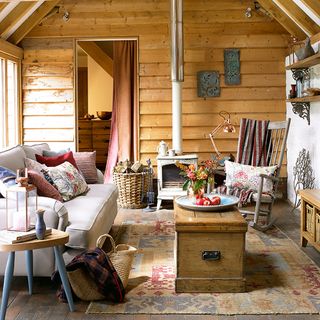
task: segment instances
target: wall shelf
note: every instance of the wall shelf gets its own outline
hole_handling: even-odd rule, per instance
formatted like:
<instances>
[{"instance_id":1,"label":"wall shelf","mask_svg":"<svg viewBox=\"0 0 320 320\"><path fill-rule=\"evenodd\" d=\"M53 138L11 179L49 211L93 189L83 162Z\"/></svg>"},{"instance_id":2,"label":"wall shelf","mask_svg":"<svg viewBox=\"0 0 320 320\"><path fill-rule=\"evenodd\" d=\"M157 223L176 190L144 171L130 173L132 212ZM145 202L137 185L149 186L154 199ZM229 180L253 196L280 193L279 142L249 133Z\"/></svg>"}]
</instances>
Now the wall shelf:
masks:
<instances>
[{"instance_id":1,"label":"wall shelf","mask_svg":"<svg viewBox=\"0 0 320 320\"><path fill-rule=\"evenodd\" d=\"M320 101L320 95L315 95L317 96L308 96L297 98L288 99L285 101L293 103L300 102L311 102Z\"/></svg>"},{"instance_id":2,"label":"wall shelf","mask_svg":"<svg viewBox=\"0 0 320 320\"><path fill-rule=\"evenodd\" d=\"M293 78L297 81L297 88L298 84L302 85L302 81L306 76L310 77L309 72L309 68L316 65L320 64L320 50L319 52L305 59L296 62L287 66L286 65L286 69L292 71ZM320 101L320 95L316 96L308 96L296 98L288 99L286 101L291 103L293 112L303 119L307 119L308 125L310 125L310 102Z\"/></svg>"},{"instance_id":3,"label":"wall shelf","mask_svg":"<svg viewBox=\"0 0 320 320\"><path fill-rule=\"evenodd\" d=\"M296 62L290 65L286 66L287 71L288 70L295 69L302 69L307 68L320 64L320 52L317 53L307 58Z\"/></svg>"}]
</instances>

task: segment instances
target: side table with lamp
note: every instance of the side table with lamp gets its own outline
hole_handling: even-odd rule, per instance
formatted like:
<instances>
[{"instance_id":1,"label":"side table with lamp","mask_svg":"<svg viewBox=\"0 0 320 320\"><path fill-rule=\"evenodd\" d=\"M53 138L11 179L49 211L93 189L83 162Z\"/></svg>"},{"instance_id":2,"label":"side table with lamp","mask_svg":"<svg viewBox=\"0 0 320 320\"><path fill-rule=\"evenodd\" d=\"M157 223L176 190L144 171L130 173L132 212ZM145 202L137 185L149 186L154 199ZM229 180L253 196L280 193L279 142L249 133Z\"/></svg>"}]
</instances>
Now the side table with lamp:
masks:
<instances>
[{"instance_id":1,"label":"side table with lamp","mask_svg":"<svg viewBox=\"0 0 320 320\"><path fill-rule=\"evenodd\" d=\"M64 287L69 305L70 311L74 311L74 307L73 300L68 280L64 261L59 246L66 244L69 239L69 235L65 232L52 229L52 234L41 240L36 239L18 243L7 242L5 238L0 238L0 252L9 252L8 256L4 276L0 316L0 320L4 320L5 318L9 295L12 280L14 271L15 255L15 251L25 251L27 273L29 294L32 294L33 268L33 250L44 248L53 247L57 265L61 280ZM32 219L38 210L38 205L37 190L35 186L28 184L27 171L26 169L22 178L18 172L16 181L19 183L6 189L6 231L13 234L17 231L24 233L33 229ZM35 232L38 238L37 230Z\"/></svg>"}]
</instances>

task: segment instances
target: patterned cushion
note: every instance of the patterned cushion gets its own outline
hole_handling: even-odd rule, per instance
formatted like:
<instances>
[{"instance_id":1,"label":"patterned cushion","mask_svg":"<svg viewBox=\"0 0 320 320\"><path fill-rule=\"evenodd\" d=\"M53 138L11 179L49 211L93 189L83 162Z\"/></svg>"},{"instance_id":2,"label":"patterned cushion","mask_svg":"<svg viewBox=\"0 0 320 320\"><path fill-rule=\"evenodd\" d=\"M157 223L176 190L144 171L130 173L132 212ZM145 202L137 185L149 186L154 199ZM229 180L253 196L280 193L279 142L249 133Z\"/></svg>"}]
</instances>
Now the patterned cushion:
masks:
<instances>
[{"instance_id":1,"label":"patterned cushion","mask_svg":"<svg viewBox=\"0 0 320 320\"><path fill-rule=\"evenodd\" d=\"M3 197L6 197L6 189L11 186L17 184L15 180L16 178L16 174L12 171L7 168L3 167L0 167L0 192Z\"/></svg>"},{"instance_id":2,"label":"patterned cushion","mask_svg":"<svg viewBox=\"0 0 320 320\"><path fill-rule=\"evenodd\" d=\"M52 198L58 200L62 202L64 200L63 199L58 190L45 179L42 174L40 174L36 171L32 170L28 170L28 174L29 182L37 187L37 192L39 196L42 196Z\"/></svg>"},{"instance_id":3,"label":"patterned cushion","mask_svg":"<svg viewBox=\"0 0 320 320\"><path fill-rule=\"evenodd\" d=\"M67 161L55 167L47 167L47 171L49 175L52 179L54 183L62 197L65 202L87 191L88 187L84 179L79 172L73 165Z\"/></svg>"},{"instance_id":4,"label":"patterned cushion","mask_svg":"<svg viewBox=\"0 0 320 320\"><path fill-rule=\"evenodd\" d=\"M225 161L226 181L226 186L229 188L249 189L257 192L258 190L260 178L259 175L261 174L265 174L270 176L274 174L278 166L262 167L256 167L248 165L245 165L229 161ZM264 179L263 192L268 193L272 192L273 188L273 182L268 179Z\"/></svg>"},{"instance_id":5,"label":"patterned cushion","mask_svg":"<svg viewBox=\"0 0 320 320\"><path fill-rule=\"evenodd\" d=\"M73 155L72 151L67 152L67 153L53 157L46 157L36 154L36 160L42 164L44 164L49 167L54 167L59 165L65 162L66 161L70 163L77 169L78 169L77 165L73 156Z\"/></svg>"},{"instance_id":6,"label":"patterned cushion","mask_svg":"<svg viewBox=\"0 0 320 320\"><path fill-rule=\"evenodd\" d=\"M92 151L94 152L77 152L73 153L75 160L82 175L83 175L85 179L88 184L92 184L97 183L98 179L97 171L96 166L96 151Z\"/></svg>"}]
</instances>

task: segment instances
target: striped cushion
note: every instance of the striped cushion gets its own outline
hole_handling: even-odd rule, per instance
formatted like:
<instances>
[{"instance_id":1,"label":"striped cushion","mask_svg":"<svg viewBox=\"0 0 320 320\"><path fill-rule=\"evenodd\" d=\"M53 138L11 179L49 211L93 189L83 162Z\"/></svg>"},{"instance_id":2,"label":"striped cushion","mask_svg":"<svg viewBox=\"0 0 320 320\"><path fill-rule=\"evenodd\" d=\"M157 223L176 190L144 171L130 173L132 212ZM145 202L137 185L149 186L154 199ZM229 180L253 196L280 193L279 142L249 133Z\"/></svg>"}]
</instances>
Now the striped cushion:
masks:
<instances>
[{"instance_id":1,"label":"striped cushion","mask_svg":"<svg viewBox=\"0 0 320 320\"><path fill-rule=\"evenodd\" d=\"M84 177L86 182L89 184L92 184L97 183L98 179L97 171L96 166L96 151L92 151L94 152L74 152L73 155L80 171Z\"/></svg>"}]
</instances>

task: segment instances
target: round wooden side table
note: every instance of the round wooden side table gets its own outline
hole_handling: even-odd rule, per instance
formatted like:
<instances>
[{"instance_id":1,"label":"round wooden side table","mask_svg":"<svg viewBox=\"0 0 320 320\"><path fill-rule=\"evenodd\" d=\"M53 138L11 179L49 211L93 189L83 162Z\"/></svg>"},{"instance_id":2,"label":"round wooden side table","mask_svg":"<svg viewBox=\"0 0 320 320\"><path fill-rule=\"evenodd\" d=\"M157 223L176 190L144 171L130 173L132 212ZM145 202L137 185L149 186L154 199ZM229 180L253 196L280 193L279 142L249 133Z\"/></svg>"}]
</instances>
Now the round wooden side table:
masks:
<instances>
[{"instance_id":1,"label":"round wooden side table","mask_svg":"<svg viewBox=\"0 0 320 320\"><path fill-rule=\"evenodd\" d=\"M42 240L34 240L13 244L4 243L0 241L0 252L9 252L8 258L5 271L4 278L2 297L0 319L4 320L5 318L9 295L14 270L15 254L16 251L25 251L29 294L32 294L33 268L33 250L42 248L53 247L55 255L56 262L60 276L68 301L70 311L74 311L74 305L71 291L67 276L65 265L59 246L66 244L69 239L69 235L65 232L54 229L52 229L52 234L47 236Z\"/></svg>"}]
</instances>

